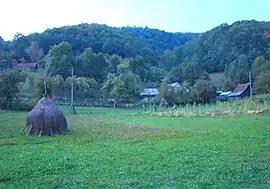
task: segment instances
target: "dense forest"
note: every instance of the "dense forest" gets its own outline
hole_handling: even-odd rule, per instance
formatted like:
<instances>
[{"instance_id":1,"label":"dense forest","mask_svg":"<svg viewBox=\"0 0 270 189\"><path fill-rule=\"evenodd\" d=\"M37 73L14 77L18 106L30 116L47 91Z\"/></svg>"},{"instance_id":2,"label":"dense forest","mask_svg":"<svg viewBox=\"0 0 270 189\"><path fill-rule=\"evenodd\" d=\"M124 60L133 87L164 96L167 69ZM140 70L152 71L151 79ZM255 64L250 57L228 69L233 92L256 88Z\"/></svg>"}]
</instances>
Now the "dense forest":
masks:
<instances>
[{"instance_id":1,"label":"dense forest","mask_svg":"<svg viewBox=\"0 0 270 189\"><path fill-rule=\"evenodd\" d=\"M156 29L132 27L123 27L119 28L96 24L85 24L49 29L41 33L34 33L27 36L17 33L12 41L4 41L0 36L0 68L2 72L20 63L38 62L45 70L44 79L48 80L55 92L61 93L58 89L70 83L70 72L73 66L76 77L77 93L85 97L84 93L91 94L91 98L102 95L130 99L135 99L143 86L159 87L164 97L168 98L173 103L177 102L182 103L197 101L209 101L215 94L215 87L220 87L229 90L237 85L248 81L248 73L250 69L263 71L255 73L254 80L256 85L268 82L270 53L270 22L260 22L253 20L251 21L239 21L230 25L223 24L204 33L170 33ZM209 73L224 72L226 79L218 86L213 86L209 79ZM34 82L34 76L30 74L24 77L14 77L25 79L26 86L38 86L42 89L41 79ZM178 95L168 94L168 83L179 82L182 87ZM255 92L260 93L268 92L270 84L255 87ZM188 98L184 98L185 92L190 90ZM175 96L182 97L175 100ZM69 90L67 86L63 91ZM19 82L18 78L13 80ZM4 85L2 80L2 89Z\"/></svg>"},{"instance_id":2,"label":"dense forest","mask_svg":"<svg viewBox=\"0 0 270 189\"><path fill-rule=\"evenodd\" d=\"M49 29L41 33L36 33L25 36L20 34L16 34L11 42L7 42L5 47L7 51L14 51L14 56L19 62L22 57L29 61L29 57L25 54L25 50L29 47L32 42L36 42L46 55L53 44L59 44L64 41L69 43L72 47L74 55L80 54L87 48L91 48L96 53L100 52L110 54L116 54L124 58L134 57L140 55L145 57L154 64L158 61L158 57L167 49L173 49L175 46L182 45L194 38L198 34L190 33L170 33L163 31L148 28L126 27L119 28L106 26L107 25L93 24L79 24L81 25L70 26L66 26L58 28Z\"/></svg>"}]
</instances>

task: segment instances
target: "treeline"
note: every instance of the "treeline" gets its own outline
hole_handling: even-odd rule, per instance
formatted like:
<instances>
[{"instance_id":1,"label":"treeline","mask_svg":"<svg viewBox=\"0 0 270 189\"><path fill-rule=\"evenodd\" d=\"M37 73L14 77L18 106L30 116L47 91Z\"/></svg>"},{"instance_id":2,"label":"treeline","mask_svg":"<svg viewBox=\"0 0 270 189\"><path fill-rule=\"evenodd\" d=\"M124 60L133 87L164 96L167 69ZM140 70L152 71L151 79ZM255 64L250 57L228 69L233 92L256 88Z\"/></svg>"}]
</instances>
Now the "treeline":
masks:
<instances>
[{"instance_id":1,"label":"treeline","mask_svg":"<svg viewBox=\"0 0 270 189\"><path fill-rule=\"evenodd\" d=\"M270 27L269 22L243 21L231 25L223 24L214 29L198 35L191 33L169 33L147 28L134 28L130 27L118 28L95 24L83 24L51 29L39 34L35 33L27 36L17 34L12 41L5 41L0 37L0 67L7 67L11 68L18 63L29 62L39 62L46 72L48 83L61 83L58 87L52 86L54 94L64 86L63 92L68 89L72 67L74 70L77 95L84 97L88 93L90 98L96 98L102 96L113 97L117 99L123 98L132 101L138 100L139 92L143 87L159 87L161 92L160 98L166 98L171 103L209 102L215 95L215 88L209 79L209 72L224 71L226 80L219 86L224 90L231 90L238 84L248 82L248 73L251 68L254 73L253 77L255 93L269 93L269 85L270 35ZM178 91L171 90L168 84L178 82L181 86ZM44 89L43 83L39 77L32 85L40 84L40 90ZM31 80L36 80L31 76L25 76L27 85L31 85ZM2 86L7 80L1 78ZM1 88L5 91L5 87Z\"/></svg>"},{"instance_id":2,"label":"treeline","mask_svg":"<svg viewBox=\"0 0 270 189\"><path fill-rule=\"evenodd\" d=\"M57 45L64 41L70 43L73 48L74 55L77 55L83 52L87 48L91 48L96 53L116 54L123 58L127 58L134 57L139 55L142 56L154 65L158 62L158 57L167 49L171 49L178 45L182 45L194 38L198 34L190 33L171 33L149 28L125 27L120 28L105 26L107 25L93 24L79 24L81 25L67 26L57 28L49 29L41 33L34 33L27 36L16 34L13 40L6 42L5 49L7 51L12 51L13 53L12 57L17 61L30 61L31 59L24 49L28 49L32 42L36 42L46 55L52 46L53 45Z\"/></svg>"},{"instance_id":3,"label":"treeline","mask_svg":"<svg viewBox=\"0 0 270 189\"><path fill-rule=\"evenodd\" d=\"M196 61L201 65L203 69L210 73L215 72L224 71L227 64L237 60L239 56L244 55L247 57L247 62L252 63L257 56L263 56L267 59L270 59L270 22L259 22L254 20L252 21L240 21L236 22L231 25L223 24L211 30L201 34L195 38L191 41L180 47L165 52L162 59L162 65L178 65L185 62Z\"/></svg>"},{"instance_id":4,"label":"treeline","mask_svg":"<svg viewBox=\"0 0 270 189\"><path fill-rule=\"evenodd\" d=\"M33 58L29 52L29 48L35 44L41 49L38 56L47 55L52 45L58 45L64 41L69 43L72 47L74 56L80 55L86 48L91 48L94 53L102 53L111 55L115 54L122 58L135 58L139 56L143 58L143 64L149 67L153 66L165 69L169 71L172 67L177 67L181 64L191 62L198 62L204 70L210 73L215 72L224 71L227 64L238 59L239 56L244 55L248 58L248 62L253 62L257 56L263 56L267 59L270 59L270 22L260 22L254 20L250 21L240 21L236 22L231 25L223 24L211 30L201 34L189 33L171 33L149 28L125 27L119 28L96 24L85 24L49 29L41 33L36 33L26 36L19 34L15 35L12 41L5 41L0 37L0 59L6 60L6 64L24 62L37 61L37 55Z\"/></svg>"}]
</instances>

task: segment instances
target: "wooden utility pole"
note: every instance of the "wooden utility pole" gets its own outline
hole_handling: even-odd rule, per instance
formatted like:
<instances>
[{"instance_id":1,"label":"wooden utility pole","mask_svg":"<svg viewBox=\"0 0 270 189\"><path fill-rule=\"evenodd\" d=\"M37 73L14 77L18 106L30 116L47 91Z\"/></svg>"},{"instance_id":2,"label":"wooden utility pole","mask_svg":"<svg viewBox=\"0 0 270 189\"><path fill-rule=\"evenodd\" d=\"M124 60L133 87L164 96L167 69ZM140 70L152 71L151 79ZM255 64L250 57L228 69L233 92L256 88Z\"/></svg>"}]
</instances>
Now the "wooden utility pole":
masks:
<instances>
[{"instance_id":1,"label":"wooden utility pole","mask_svg":"<svg viewBox=\"0 0 270 189\"><path fill-rule=\"evenodd\" d=\"M250 97L251 99L253 95L252 86L252 69L251 62L249 62L249 78L250 92Z\"/></svg>"},{"instance_id":2,"label":"wooden utility pole","mask_svg":"<svg viewBox=\"0 0 270 189\"><path fill-rule=\"evenodd\" d=\"M44 95L46 98L47 94L47 88L45 80L44 82L44 88L45 90Z\"/></svg>"},{"instance_id":3,"label":"wooden utility pole","mask_svg":"<svg viewBox=\"0 0 270 189\"><path fill-rule=\"evenodd\" d=\"M73 94L74 86L74 77L73 73L74 75L73 71L74 71L72 66L71 73L71 101L69 109L69 113L75 115L73 114L77 114L76 113L74 105L74 92Z\"/></svg>"},{"instance_id":4,"label":"wooden utility pole","mask_svg":"<svg viewBox=\"0 0 270 189\"><path fill-rule=\"evenodd\" d=\"M252 86L252 73L250 69L249 73L249 77L250 91L250 97L251 99L253 95Z\"/></svg>"}]
</instances>

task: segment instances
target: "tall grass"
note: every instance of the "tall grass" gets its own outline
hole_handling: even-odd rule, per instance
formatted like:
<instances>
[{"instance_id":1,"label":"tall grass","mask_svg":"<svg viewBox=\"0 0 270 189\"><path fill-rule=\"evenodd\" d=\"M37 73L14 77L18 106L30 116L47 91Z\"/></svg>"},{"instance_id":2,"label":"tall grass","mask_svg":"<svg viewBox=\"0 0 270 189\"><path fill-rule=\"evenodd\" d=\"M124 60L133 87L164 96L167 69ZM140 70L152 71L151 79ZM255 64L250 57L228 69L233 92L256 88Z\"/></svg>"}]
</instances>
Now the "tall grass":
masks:
<instances>
[{"instance_id":1,"label":"tall grass","mask_svg":"<svg viewBox=\"0 0 270 189\"><path fill-rule=\"evenodd\" d=\"M232 101L221 102L219 101L214 104L197 104L181 106L178 107L173 109L161 109L160 108L158 112L149 112L150 114L155 116L178 117L194 117L217 116L235 116L244 115L257 114L262 113L268 110L270 110L270 97L269 95L266 95L262 96L257 96L251 99L236 100Z\"/></svg>"}]
</instances>

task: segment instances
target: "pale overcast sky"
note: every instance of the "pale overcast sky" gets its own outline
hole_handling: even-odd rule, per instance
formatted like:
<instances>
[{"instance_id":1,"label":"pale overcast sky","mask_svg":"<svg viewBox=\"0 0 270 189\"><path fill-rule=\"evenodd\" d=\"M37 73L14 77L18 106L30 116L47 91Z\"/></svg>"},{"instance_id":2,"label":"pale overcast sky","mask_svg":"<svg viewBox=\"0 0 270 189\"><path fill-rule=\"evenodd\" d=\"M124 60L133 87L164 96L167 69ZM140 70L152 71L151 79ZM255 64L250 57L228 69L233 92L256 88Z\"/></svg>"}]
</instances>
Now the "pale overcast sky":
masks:
<instances>
[{"instance_id":1,"label":"pale overcast sky","mask_svg":"<svg viewBox=\"0 0 270 189\"><path fill-rule=\"evenodd\" d=\"M223 23L232 23L238 20L246 20L255 19L261 21L270 21L270 0L0 0L0 35L6 40L12 39L15 33L18 32L26 35L33 32L41 32L49 28L82 23L95 23L106 24L112 26L147 26L173 32L203 32Z\"/></svg>"}]
</instances>

